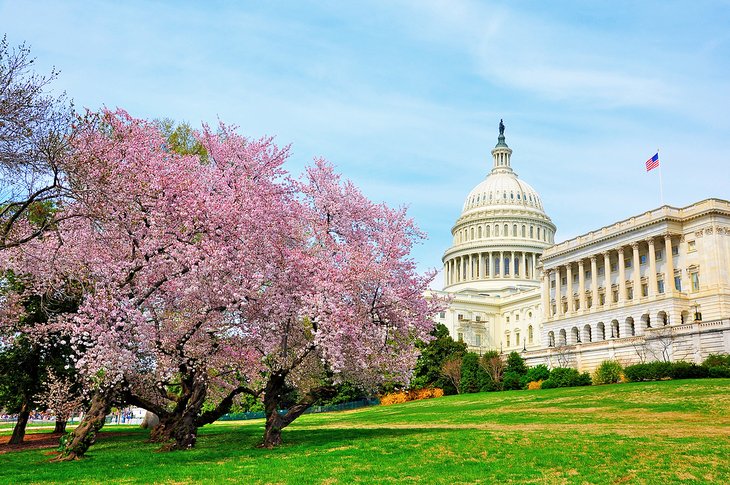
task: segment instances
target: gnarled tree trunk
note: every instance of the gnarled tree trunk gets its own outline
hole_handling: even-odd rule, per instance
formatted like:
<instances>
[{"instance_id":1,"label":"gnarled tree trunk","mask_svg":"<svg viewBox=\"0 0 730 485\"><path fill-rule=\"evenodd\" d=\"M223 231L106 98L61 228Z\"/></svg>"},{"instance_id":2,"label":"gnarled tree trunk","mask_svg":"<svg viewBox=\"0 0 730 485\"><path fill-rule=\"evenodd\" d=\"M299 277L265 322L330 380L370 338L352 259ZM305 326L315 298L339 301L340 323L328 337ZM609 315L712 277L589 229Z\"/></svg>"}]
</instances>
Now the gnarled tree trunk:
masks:
<instances>
[{"instance_id":1,"label":"gnarled tree trunk","mask_svg":"<svg viewBox=\"0 0 730 485\"><path fill-rule=\"evenodd\" d=\"M183 393L174 412L160 416L160 424L151 430L150 441L165 443L160 450L167 451L186 449L194 447L197 440L198 419L207 395L207 383L192 378L183 388Z\"/></svg>"},{"instance_id":2,"label":"gnarled tree trunk","mask_svg":"<svg viewBox=\"0 0 730 485\"><path fill-rule=\"evenodd\" d=\"M326 386L310 389L304 397L294 405L290 407L286 413L282 415L278 411L281 400L286 390L286 379L285 374L279 373L270 376L265 389L264 400L264 407L266 418L265 430L262 442L259 446L263 448L273 448L280 445L282 441L281 433L284 428L290 424L303 413L321 396L329 395L332 391L332 387Z\"/></svg>"},{"instance_id":3,"label":"gnarled tree trunk","mask_svg":"<svg viewBox=\"0 0 730 485\"><path fill-rule=\"evenodd\" d=\"M57 417L55 424L55 425L53 433L65 433L67 422L66 420L59 420Z\"/></svg>"},{"instance_id":4,"label":"gnarled tree trunk","mask_svg":"<svg viewBox=\"0 0 730 485\"><path fill-rule=\"evenodd\" d=\"M62 439L63 447L60 456L55 459L58 461L68 461L82 458L90 446L94 444L96 439L96 434L104 425L106 416L111 409L112 402L109 393L97 390L92 397L90 406L81 422L74 431L65 436L65 443Z\"/></svg>"},{"instance_id":5,"label":"gnarled tree trunk","mask_svg":"<svg viewBox=\"0 0 730 485\"><path fill-rule=\"evenodd\" d=\"M18 444L22 443L26 432L26 427L29 419L30 413L29 406L27 400L24 400L20 411L18 415L18 419L14 428L9 444Z\"/></svg>"}]
</instances>

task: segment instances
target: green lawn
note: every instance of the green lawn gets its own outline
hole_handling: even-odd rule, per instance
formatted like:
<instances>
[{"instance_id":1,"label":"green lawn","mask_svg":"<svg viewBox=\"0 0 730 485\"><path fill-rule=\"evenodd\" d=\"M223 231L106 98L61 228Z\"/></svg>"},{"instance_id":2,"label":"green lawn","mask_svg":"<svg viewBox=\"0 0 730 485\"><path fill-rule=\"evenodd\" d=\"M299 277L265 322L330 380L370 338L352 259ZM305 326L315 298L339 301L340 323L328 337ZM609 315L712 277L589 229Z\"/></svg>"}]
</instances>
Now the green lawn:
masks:
<instances>
[{"instance_id":1,"label":"green lawn","mask_svg":"<svg viewBox=\"0 0 730 485\"><path fill-rule=\"evenodd\" d=\"M71 463L48 463L47 450L0 454L0 481L11 483L192 483L392 483L403 482L440 483L730 483L730 379L706 379L548 390L473 394L343 412L304 416L284 431L285 445L273 451L254 448L262 432L262 420L214 424L201 430L197 448L187 452L157 453L155 445L143 443L147 432L129 427L109 427L120 435L99 442L84 461Z\"/></svg>"}]
</instances>

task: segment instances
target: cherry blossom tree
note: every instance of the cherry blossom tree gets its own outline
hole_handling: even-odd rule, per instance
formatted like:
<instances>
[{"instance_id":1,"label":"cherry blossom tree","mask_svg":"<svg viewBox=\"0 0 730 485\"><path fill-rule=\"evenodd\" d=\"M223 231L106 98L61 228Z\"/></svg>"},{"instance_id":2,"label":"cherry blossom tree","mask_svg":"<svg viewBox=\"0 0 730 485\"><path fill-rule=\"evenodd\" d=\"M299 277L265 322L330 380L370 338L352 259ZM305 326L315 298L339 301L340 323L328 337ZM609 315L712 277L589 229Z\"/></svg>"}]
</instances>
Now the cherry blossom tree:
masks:
<instances>
[{"instance_id":1,"label":"cherry blossom tree","mask_svg":"<svg viewBox=\"0 0 730 485\"><path fill-rule=\"evenodd\" d=\"M404 212L368 201L351 183L342 182L326 162L318 161L300 182L288 177L282 167L289 150L276 147L271 139L249 140L222 125L215 132L206 126L197 136L204 150L185 155L170 149L156 125L132 118L123 111L88 114L78 125L69 165L73 171L74 200L62 208L65 215L54 232L13 250L7 262L19 274L32 274L36 291L47 291L72 281L85 292L76 314L59 316L45 330L71 334L70 346L78 351L76 367L85 380L91 403L80 426L66 439L63 460L84 456L114 402L135 403L156 413L162 420L151 436L171 449L194 447L198 428L225 414L239 393L262 397L267 417L263 446L275 446L281 442L281 431L336 383L347 380L374 386L385 380L407 381L415 362L414 342L427 339L439 301L427 302L422 296L431 277L419 276L409 255L412 244L422 236ZM295 388L300 400L284 414L279 413L284 393Z\"/></svg>"}]
</instances>

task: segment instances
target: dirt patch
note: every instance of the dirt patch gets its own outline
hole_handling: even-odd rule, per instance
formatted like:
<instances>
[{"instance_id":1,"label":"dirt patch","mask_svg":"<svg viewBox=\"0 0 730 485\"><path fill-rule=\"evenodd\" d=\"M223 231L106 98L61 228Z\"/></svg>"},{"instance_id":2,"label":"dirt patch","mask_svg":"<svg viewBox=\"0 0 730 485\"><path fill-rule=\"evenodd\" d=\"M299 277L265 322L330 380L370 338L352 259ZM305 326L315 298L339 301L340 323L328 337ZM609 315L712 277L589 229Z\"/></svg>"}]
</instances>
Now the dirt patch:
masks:
<instances>
[{"instance_id":1,"label":"dirt patch","mask_svg":"<svg viewBox=\"0 0 730 485\"><path fill-rule=\"evenodd\" d=\"M25 435L23 443L15 445L10 445L9 442L11 436L0 436L0 454L1 454L13 451L21 451L35 449L49 448L58 446L60 438L64 433L34 433Z\"/></svg>"},{"instance_id":2,"label":"dirt patch","mask_svg":"<svg viewBox=\"0 0 730 485\"><path fill-rule=\"evenodd\" d=\"M10 436L0 436L0 454L17 451L22 451L49 448L54 448L58 447L60 438L65 433L34 433L25 435L23 443L15 445L9 445ZM97 439L104 439L110 436L119 436L128 435L132 433L103 432L97 433Z\"/></svg>"}]
</instances>

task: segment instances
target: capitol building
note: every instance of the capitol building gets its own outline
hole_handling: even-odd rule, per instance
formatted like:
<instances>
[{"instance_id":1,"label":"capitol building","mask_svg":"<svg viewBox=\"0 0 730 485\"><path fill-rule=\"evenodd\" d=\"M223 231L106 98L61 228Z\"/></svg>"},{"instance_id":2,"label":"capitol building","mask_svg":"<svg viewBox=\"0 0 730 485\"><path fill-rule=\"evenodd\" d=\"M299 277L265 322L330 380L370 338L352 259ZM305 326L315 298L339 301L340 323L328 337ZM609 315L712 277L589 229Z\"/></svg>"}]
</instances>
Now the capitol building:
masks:
<instances>
[{"instance_id":1,"label":"capitol building","mask_svg":"<svg viewBox=\"0 0 730 485\"><path fill-rule=\"evenodd\" d=\"M709 198L680 209L666 205L557 244L554 239L556 226L546 212L539 194L512 169L512 149L506 144L502 122L497 143L492 152L493 166L485 179L475 186L467 196L460 216L452 228L453 242L443 255L444 289L433 293L450 298L450 306L435 319L446 326L453 337L466 343L477 354L489 350L521 353L529 365L571 366L585 372L595 369L603 360L614 359L626 364L663 360L700 362L711 353L730 353L730 201Z\"/></svg>"}]
</instances>

